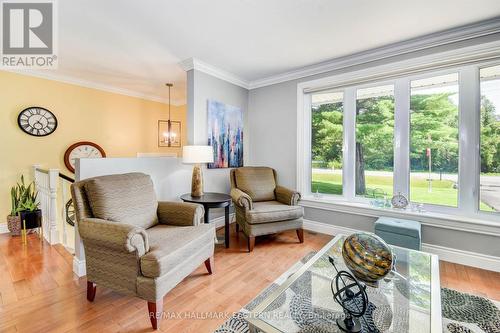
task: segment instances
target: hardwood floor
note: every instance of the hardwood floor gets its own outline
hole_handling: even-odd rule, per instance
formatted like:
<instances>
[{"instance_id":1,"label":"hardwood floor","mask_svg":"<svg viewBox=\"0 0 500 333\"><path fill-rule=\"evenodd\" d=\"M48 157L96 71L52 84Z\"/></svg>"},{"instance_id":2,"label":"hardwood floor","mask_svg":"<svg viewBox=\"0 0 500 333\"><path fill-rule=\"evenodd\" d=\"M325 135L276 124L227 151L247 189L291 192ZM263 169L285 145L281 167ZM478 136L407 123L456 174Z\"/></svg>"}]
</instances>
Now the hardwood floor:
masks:
<instances>
[{"instance_id":1,"label":"hardwood floor","mask_svg":"<svg viewBox=\"0 0 500 333\"><path fill-rule=\"evenodd\" d=\"M0 235L0 332L147 332L152 331L147 313L147 303L137 298L120 295L98 286L94 302L90 303L86 298L86 279L74 276L72 272L72 258L61 245L53 246L40 242L36 235L29 235L28 244L23 246L19 237ZM308 252L318 250L332 237L305 231L305 242L300 245L295 230L275 236L257 238L253 253L248 253L246 239L241 233L238 238L232 225L231 230L231 246L228 250L221 246L216 246L214 275L208 275L205 265L201 265L197 270L166 295L164 302L164 310L170 318L162 320L161 332L211 332L226 320L221 314L218 318L207 318L206 313L231 313L237 311ZM442 286L500 300L500 274L441 261L441 278Z\"/></svg>"}]
</instances>

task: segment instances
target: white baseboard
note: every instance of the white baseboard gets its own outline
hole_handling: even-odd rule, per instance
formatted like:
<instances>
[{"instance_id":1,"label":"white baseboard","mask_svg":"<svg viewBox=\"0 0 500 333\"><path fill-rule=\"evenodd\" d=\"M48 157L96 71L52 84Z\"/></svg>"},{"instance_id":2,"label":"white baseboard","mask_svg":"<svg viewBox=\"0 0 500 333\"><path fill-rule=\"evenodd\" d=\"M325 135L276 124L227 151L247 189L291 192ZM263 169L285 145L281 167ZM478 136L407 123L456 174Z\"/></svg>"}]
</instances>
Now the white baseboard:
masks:
<instances>
[{"instance_id":1,"label":"white baseboard","mask_svg":"<svg viewBox=\"0 0 500 333\"><path fill-rule=\"evenodd\" d=\"M438 255L439 259L442 260L460 264L479 268L493 271L500 272L500 258L484 254L473 252L450 248L432 244L422 243L422 251Z\"/></svg>"},{"instance_id":2,"label":"white baseboard","mask_svg":"<svg viewBox=\"0 0 500 333\"><path fill-rule=\"evenodd\" d=\"M8 227L6 223L2 223L1 225L0 223L0 234L7 233L9 233Z\"/></svg>"},{"instance_id":3,"label":"white baseboard","mask_svg":"<svg viewBox=\"0 0 500 333\"><path fill-rule=\"evenodd\" d=\"M304 229L316 232L331 235L344 234L348 235L360 231L355 229L323 223L304 219L303 225Z\"/></svg>"},{"instance_id":4,"label":"white baseboard","mask_svg":"<svg viewBox=\"0 0 500 333\"><path fill-rule=\"evenodd\" d=\"M75 256L73 256L73 272L79 277L81 277L86 275L86 265L85 260L80 260Z\"/></svg>"},{"instance_id":5,"label":"white baseboard","mask_svg":"<svg viewBox=\"0 0 500 333\"><path fill-rule=\"evenodd\" d=\"M422 243L422 251L434 254L438 256L440 260L442 260L464 265L470 266L493 271L500 272L500 257L492 256L474 252L467 251L430 244ZM310 220L304 220L304 228L311 231L330 235L345 234L350 234L361 230L358 230L346 227L333 225Z\"/></svg>"}]
</instances>

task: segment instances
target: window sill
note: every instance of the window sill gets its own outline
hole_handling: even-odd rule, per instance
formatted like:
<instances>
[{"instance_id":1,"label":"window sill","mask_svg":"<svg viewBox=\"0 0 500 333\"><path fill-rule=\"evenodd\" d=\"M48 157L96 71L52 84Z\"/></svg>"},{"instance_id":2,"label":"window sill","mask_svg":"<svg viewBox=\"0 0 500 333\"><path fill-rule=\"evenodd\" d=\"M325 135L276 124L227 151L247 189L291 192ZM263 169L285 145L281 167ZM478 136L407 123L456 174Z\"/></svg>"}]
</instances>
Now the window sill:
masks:
<instances>
[{"instance_id":1,"label":"window sill","mask_svg":"<svg viewBox=\"0 0 500 333\"><path fill-rule=\"evenodd\" d=\"M500 220L494 216L488 216L484 217L482 213L477 216L467 216L456 214L452 214L429 211L420 212L390 208L378 208L366 203L354 202L349 202L344 200L325 197L318 198L311 196L304 196L299 204L304 207L338 212L373 217L386 216L407 219L414 219L419 221L424 225L454 230L470 232L500 237Z\"/></svg>"}]
</instances>

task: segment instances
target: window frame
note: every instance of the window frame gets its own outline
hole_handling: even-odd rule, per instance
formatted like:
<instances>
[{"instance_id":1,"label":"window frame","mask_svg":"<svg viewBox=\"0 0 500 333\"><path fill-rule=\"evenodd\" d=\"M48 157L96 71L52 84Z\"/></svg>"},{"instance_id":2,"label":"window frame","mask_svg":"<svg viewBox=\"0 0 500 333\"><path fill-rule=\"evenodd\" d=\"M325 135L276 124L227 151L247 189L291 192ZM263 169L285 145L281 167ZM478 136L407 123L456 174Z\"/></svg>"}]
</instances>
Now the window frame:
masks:
<instances>
[{"instance_id":1,"label":"window frame","mask_svg":"<svg viewBox=\"0 0 500 333\"><path fill-rule=\"evenodd\" d=\"M478 162L477 163L477 181L476 179L478 190L480 187L480 181L481 169L480 165L481 161L481 129L480 120L481 114L480 116L481 100L481 83L480 72L482 69L496 66L500 66L500 59L495 61L491 61L483 64L480 64L477 68L478 86L478 90L479 94L478 99L479 109L477 113L478 120L477 129L478 132L477 137L477 149L476 153ZM477 211L481 214L479 215L484 215L488 217L492 217L496 219L497 215L500 215L500 213L496 212L484 211L480 209L480 193L478 192L476 203L477 205Z\"/></svg>"},{"instance_id":2,"label":"window frame","mask_svg":"<svg viewBox=\"0 0 500 333\"><path fill-rule=\"evenodd\" d=\"M394 113L394 160L393 189L394 193L400 192L409 198L410 184L410 109L411 81L426 78L454 73L458 73L459 103L459 124L458 207L424 204L424 208L427 212L489 220L500 221L500 213L479 210L480 148L480 69L500 64L500 54L482 59L476 53L474 60L469 60L465 54L459 61L443 63L450 56L441 54L398 62L391 67L384 65L303 82L297 84L297 187L302 193L305 200L343 204L348 203L368 205L369 199L355 196L355 171L356 93L358 89L389 84L394 85L395 108ZM317 196L311 193L311 185L312 175L310 154L311 140L310 96L314 93L323 91L344 91L343 108L343 140L343 150L342 195L321 194ZM423 58L429 59L427 64Z\"/></svg>"}]
</instances>

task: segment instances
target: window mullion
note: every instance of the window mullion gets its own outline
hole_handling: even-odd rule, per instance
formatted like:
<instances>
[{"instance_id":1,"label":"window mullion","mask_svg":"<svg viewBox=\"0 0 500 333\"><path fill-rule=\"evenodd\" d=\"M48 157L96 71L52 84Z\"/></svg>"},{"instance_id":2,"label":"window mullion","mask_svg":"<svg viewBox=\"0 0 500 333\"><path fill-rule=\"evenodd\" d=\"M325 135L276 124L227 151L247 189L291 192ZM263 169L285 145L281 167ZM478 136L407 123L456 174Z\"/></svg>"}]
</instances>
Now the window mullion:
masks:
<instances>
[{"instance_id":1,"label":"window mullion","mask_svg":"<svg viewBox=\"0 0 500 333\"><path fill-rule=\"evenodd\" d=\"M312 147L311 136L311 121L312 117L311 102L311 94L306 94L300 95L299 103L302 113L299 112L298 127L298 139L302 146L298 148L297 155L298 156L297 163L297 187L300 192L310 194L311 192L311 151Z\"/></svg>"},{"instance_id":2,"label":"window mullion","mask_svg":"<svg viewBox=\"0 0 500 333\"><path fill-rule=\"evenodd\" d=\"M400 193L409 198L410 166L409 154L410 146L410 80L407 78L402 78L395 81L395 104L394 127L394 194Z\"/></svg>"},{"instance_id":3,"label":"window mullion","mask_svg":"<svg viewBox=\"0 0 500 333\"><path fill-rule=\"evenodd\" d=\"M458 192L458 207L466 213L472 214L478 211L479 205L479 174L480 170L479 151L480 101L480 91L479 70L477 66L470 66L460 69L459 86L459 170L458 181L459 185Z\"/></svg>"},{"instance_id":4,"label":"window mullion","mask_svg":"<svg viewBox=\"0 0 500 333\"><path fill-rule=\"evenodd\" d=\"M356 141L355 134L356 130L355 126L356 108L356 88L350 87L345 89L344 94L344 113L343 124L344 128L343 135L343 191L344 197L348 200L354 200L355 196L355 167Z\"/></svg>"}]
</instances>

